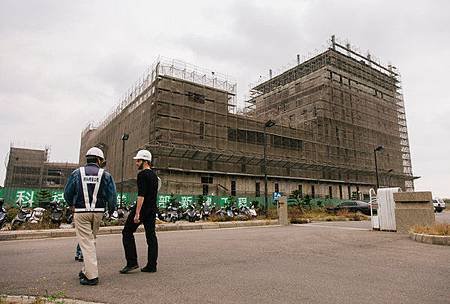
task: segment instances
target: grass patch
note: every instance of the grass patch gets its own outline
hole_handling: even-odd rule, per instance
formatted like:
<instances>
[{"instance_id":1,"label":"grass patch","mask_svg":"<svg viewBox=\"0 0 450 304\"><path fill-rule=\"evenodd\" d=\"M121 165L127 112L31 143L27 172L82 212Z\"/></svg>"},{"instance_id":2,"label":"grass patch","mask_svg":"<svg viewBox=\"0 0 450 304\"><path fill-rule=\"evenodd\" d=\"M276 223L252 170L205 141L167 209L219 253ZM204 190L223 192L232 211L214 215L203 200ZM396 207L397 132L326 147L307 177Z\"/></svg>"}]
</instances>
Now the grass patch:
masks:
<instances>
[{"instance_id":1,"label":"grass patch","mask_svg":"<svg viewBox=\"0 0 450 304\"><path fill-rule=\"evenodd\" d=\"M411 231L415 233L423 234L436 235L446 236L450 235L450 224L435 224L431 226L426 226L416 225L412 227Z\"/></svg>"},{"instance_id":2,"label":"grass patch","mask_svg":"<svg viewBox=\"0 0 450 304\"><path fill-rule=\"evenodd\" d=\"M335 214L329 213L323 208L317 208L306 210L297 206L293 206L288 208L288 216L291 223L306 223L312 221L358 221L369 220L369 217L363 214L359 213L354 213L343 210L339 211Z\"/></svg>"}]
</instances>

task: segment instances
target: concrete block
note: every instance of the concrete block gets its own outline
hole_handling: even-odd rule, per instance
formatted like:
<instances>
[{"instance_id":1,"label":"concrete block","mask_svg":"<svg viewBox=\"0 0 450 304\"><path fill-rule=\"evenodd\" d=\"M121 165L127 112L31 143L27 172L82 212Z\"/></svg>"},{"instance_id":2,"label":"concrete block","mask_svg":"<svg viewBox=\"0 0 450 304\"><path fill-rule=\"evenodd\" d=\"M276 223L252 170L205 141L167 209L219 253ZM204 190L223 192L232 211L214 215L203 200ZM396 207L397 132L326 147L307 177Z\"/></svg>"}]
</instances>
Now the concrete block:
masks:
<instances>
[{"instance_id":1,"label":"concrete block","mask_svg":"<svg viewBox=\"0 0 450 304\"><path fill-rule=\"evenodd\" d=\"M431 201L429 202L396 202L395 206L395 210L402 209L428 209L433 211L434 213L434 209Z\"/></svg>"},{"instance_id":2,"label":"concrete block","mask_svg":"<svg viewBox=\"0 0 450 304\"><path fill-rule=\"evenodd\" d=\"M425 191L421 192L401 192L393 193L394 200L396 203L399 202L428 202L432 201L432 193L429 191Z\"/></svg>"},{"instance_id":3,"label":"concrete block","mask_svg":"<svg viewBox=\"0 0 450 304\"><path fill-rule=\"evenodd\" d=\"M434 224L435 220L435 216L433 210L429 209L396 209L395 214L396 226L397 232L404 233L408 233L411 228L415 225L426 225L430 226Z\"/></svg>"}]
</instances>

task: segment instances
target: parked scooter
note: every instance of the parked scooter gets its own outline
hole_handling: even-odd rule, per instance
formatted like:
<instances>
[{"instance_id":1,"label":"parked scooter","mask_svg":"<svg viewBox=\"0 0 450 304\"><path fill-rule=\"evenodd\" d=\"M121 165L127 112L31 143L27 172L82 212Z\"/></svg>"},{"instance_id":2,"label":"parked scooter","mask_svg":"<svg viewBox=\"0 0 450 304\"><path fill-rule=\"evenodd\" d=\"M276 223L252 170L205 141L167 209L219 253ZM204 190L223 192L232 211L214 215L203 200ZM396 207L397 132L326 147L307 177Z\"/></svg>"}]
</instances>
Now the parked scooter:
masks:
<instances>
[{"instance_id":1,"label":"parked scooter","mask_svg":"<svg viewBox=\"0 0 450 304\"><path fill-rule=\"evenodd\" d=\"M257 216L257 212L255 206L254 207L253 203L249 209L249 213L251 217L256 218Z\"/></svg>"},{"instance_id":2,"label":"parked scooter","mask_svg":"<svg viewBox=\"0 0 450 304\"><path fill-rule=\"evenodd\" d=\"M180 219L179 212L179 208L174 206L172 203L169 203L169 204L166 209L165 212L163 212L162 216L164 220L164 221L171 222L175 222Z\"/></svg>"},{"instance_id":3,"label":"parked scooter","mask_svg":"<svg viewBox=\"0 0 450 304\"><path fill-rule=\"evenodd\" d=\"M20 210L12 221L11 223L11 227L13 230L17 228L22 224L26 222L31 218L32 214L31 210L27 208L24 207L20 204L19 206Z\"/></svg>"},{"instance_id":4,"label":"parked scooter","mask_svg":"<svg viewBox=\"0 0 450 304\"><path fill-rule=\"evenodd\" d=\"M226 209L226 215L229 217L234 217L238 215L239 213L239 211L236 206L232 203L230 204L228 204L225 209Z\"/></svg>"},{"instance_id":5,"label":"parked scooter","mask_svg":"<svg viewBox=\"0 0 450 304\"><path fill-rule=\"evenodd\" d=\"M216 207L215 210L215 216L221 217L225 217L227 215L227 211L226 211L225 207L221 206L217 209Z\"/></svg>"},{"instance_id":6,"label":"parked scooter","mask_svg":"<svg viewBox=\"0 0 450 304\"><path fill-rule=\"evenodd\" d=\"M30 219L29 218L30 223L38 223L43 219L44 213L46 210L46 209L39 207L37 207L33 209Z\"/></svg>"},{"instance_id":7,"label":"parked scooter","mask_svg":"<svg viewBox=\"0 0 450 304\"><path fill-rule=\"evenodd\" d=\"M54 201L50 202L50 212L51 212L50 216L52 223L59 224L61 224L63 217L64 210L60 205L59 201Z\"/></svg>"},{"instance_id":8,"label":"parked scooter","mask_svg":"<svg viewBox=\"0 0 450 304\"><path fill-rule=\"evenodd\" d=\"M256 211L253 204L251 207L245 206L247 205L242 205L240 209L239 210L240 214L242 214L250 218L255 218L257 215Z\"/></svg>"},{"instance_id":9,"label":"parked scooter","mask_svg":"<svg viewBox=\"0 0 450 304\"><path fill-rule=\"evenodd\" d=\"M125 206L121 207L123 208L118 208L117 212L118 214L118 219L124 219L126 220L128 216L128 215L130 212L129 208Z\"/></svg>"},{"instance_id":10,"label":"parked scooter","mask_svg":"<svg viewBox=\"0 0 450 304\"><path fill-rule=\"evenodd\" d=\"M0 200L0 229L2 229L6 222L7 218L7 213L4 207L3 208L4 200L2 197Z\"/></svg>"},{"instance_id":11,"label":"parked scooter","mask_svg":"<svg viewBox=\"0 0 450 304\"><path fill-rule=\"evenodd\" d=\"M185 213L185 218L190 222L194 222L200 218L200 215L195 208L196 207L192 204L190 204L187 209Z\"/></svg>"},{"instance_id":12,"label":"parked scooter","mask_svg":"<svg viewBox=\"0 0 450 304\"><path fill-rule=\"evenodd\" d=\"M71 207L67 206L65 208L65 213L64 218L65 216L65 222L68 224L72 224L73 220L73 213Z\"/></svg>"},{"instance_id":13,"label":"parked scooter","mask_svg":"<svg viewBox=\"0 0 450 304\"><path fill-rule=\"evenodd\" d=\"M129 211L126 207L125 207L114 210L110 215L108 210L105 211L104 214L103 220L110 221L117 221L122 219L126 219L128 217Z\"/></svg>"},{"instance_id":14,"label":"parked scooter","mask_svg":"<svg viewBox=\"0 0 450 304\"><path fill-rule=\"evenodd\" d=\"M102 222L107 222L115 220L117 220L118 216L117 211L114 211L111 215L107 209L106 211L104 211L102 220L104 221Z\"/></svg>"},{"instance_id":15,"label":"parked scooter","mask_svg":"<svg viewBox=\"0 0 450 304\"><path fill-rule=\"evenodd\" d=\"M207 220L211 214L211 207L209 203L205 202L204 202L200 210L200 218L204 220Z\"/></svg>"}]
</instances>

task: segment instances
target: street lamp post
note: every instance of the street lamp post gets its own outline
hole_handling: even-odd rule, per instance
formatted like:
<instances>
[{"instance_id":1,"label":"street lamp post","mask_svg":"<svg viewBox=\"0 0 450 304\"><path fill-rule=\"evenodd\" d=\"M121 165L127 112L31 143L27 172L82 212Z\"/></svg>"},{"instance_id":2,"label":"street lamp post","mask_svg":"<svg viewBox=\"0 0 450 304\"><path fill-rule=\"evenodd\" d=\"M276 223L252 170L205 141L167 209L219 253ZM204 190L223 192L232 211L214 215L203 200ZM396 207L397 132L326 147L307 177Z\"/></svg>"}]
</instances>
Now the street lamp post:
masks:
<instances>
[{"instance_id":1,"label":"street lamp post","mask_svg":"<svg viewBox=\"0 0 450 304\"><path fill-rule=\"evenodd\" d=\"M382 146L377 146L374 150L375 167L376 181L376 188L378 191L379 185L378 169L377 160L377 153L375 152L381 151L385 148Z\"/></svg>"},{"instance_id":2,"label":"street lamp post","mask_svg":"<svg viewBox=\"0 0 450 304\"><path fill-rule=\"evenodd\" d=\"M124 133L121 138L122 142L122 154L121 173L121 178L120 197L119 208L122 208L123 196L123 186L124 180L123 176L124 172L124 159L125 145L125 141L129 139L129 134L125 133Z\"/></svg>"},{"instance_id":3,"label":"street lamp post","mask_svg":"<svg viewBox=\"0 0 450 304\"><path fill-rule=\"evenodd\" d=\"M263 159L264 179L264 208L267 216L268 212L268 189L267 166L266 162L267 138L266 129L274 126L275 122L271 120L268 120L264 125L264 133L263 131L264 137L264 146Z\"/></svg>"}]
</instances>

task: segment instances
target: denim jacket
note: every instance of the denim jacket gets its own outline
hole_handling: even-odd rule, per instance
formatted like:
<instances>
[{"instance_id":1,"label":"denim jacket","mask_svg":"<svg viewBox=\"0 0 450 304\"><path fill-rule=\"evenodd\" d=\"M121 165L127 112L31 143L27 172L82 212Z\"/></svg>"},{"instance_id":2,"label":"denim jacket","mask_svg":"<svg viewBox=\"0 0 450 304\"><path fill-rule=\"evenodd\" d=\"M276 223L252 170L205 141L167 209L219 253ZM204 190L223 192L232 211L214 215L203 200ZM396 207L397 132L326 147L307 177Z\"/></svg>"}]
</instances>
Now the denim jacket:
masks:
<instances>
[{"instance_id":1,"label":"denim jacket","mask_svg":"<svg viewBox=\"0 0 450 304\"><path fill-rule=\"evenodd\" d=\"M102 178L101 177L100 191L97 196L96 208L104 208L110 212L114 211L116 207L116 203L117 197L115 183L112 177L108 172L104 171ZM81 174L79 168L72 172L67 181L64 191L64 198L68 205L77 208L85 208L84 196L82 192L81 179ZM89 169L95 169L99 167L95 164L90 163L85 166L86 170ZM93 166L96 168L87 168Z\"/></svg>"}]
</instances>

